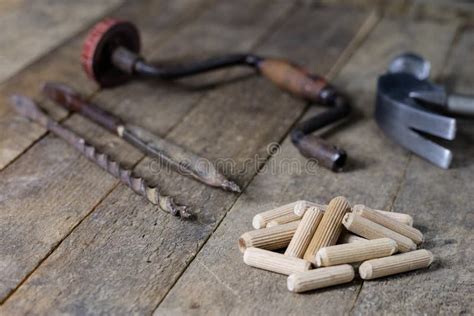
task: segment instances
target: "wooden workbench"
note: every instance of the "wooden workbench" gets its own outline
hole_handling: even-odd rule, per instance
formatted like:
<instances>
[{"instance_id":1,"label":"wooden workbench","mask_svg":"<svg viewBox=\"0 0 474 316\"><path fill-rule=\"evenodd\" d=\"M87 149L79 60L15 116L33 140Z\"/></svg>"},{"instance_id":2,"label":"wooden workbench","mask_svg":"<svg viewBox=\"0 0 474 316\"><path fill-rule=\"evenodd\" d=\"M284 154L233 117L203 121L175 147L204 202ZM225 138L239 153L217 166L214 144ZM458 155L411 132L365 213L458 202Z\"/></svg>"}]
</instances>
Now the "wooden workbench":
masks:
<instances>
[{"instance_id":1,"label":"wooden workbench","mask_svg":"<svg viewBox=\"0 0 474 316\"><path fill-rule=\"evenodd\" d=\"M460 124L456 141L449 145L456 153L451 170L442 170L405 151L382 134L372 118L376 77L384 72L391 57L407 50L418 52L431 60L433 77L460 92L472 92L474 81L474 30L470 13L440 8L420 11L409 1L401 1L389 12L380 13L378 6L341 4L337 1L269 1L263 0L217 1L213 0L75 1L71 7L54 0L38 0L33 7L21 0L8 0L0 5L0 26L8 31L0 34L0 210L0 314L174 314L244 315L249 314L472 314L474 309L472 262L474 258L473 215L474 181L474 128L471 123ZM436 254L436 261L429 269L371 281L356 280L349 284L298 295L286 290L286 277L245 266L236 239L251 227L251 217L262 210L300 199L324 202L337 195L344 195L353 203L410 213L427 240L423 246ZM197 58L232 51L250 51L292 59L317 73L326 75L351 97L355 111L350 121L323 134L332 142L346 149L350 158L346 172L336 174L321 168L309 168L287 137L294 123L321 110L298 101L247 70L234 69L173 84L135 81L115 89L101 90L86 78L79 63L80 47L88 28L105 15L133 20L141 30L145 56L153 60L190 56ZM138 124L211 160L233 161L234 170L223 170L245 190L240 195L210 188L164 169L125 142L76 114L70 114L45 100L38 91L44 80L65 81L95 102L130 122ZM164 213L93 164L60 139L13 113L7 99L13 92L31 96L66 125L163 188L165 192L192 206L199 217L194 221L182 221ZM269 152L270 145L278 144L278 150Z\"/></svg>"}]
</instances>

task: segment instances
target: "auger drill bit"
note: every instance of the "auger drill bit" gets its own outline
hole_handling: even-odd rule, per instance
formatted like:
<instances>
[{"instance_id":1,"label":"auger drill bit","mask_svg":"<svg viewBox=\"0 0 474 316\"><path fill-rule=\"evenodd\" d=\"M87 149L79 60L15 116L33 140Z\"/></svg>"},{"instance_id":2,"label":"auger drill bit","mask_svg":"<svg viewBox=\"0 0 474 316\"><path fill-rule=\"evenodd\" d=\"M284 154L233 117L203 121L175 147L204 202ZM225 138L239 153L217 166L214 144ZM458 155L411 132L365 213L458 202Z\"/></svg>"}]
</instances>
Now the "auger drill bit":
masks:
<instances>
[{"instance_id":1,"label":"auger drill bit","mask_svg":"<svg viewBox=\"0 0 474 316\"><path fill-rule=\"evenodd\" d=\"M303 124L305 128L299 128L294 134L292 140L304 156L318 160L324 166L334 170L340 170L346 159L345 152L329 144L320 138L308 134L319 128L339 120L347 115L351 110L346 99L342 107L339 97L335 103L330 100L334 95L334 90L322 77L311 74L302 68L286 60L259 56L254 54L231 54L179 66L160 66L149 63L140 54L140 36L137 28L131 22L112 19L105 19L94 26L85 40L81 56L81 61L84 69L88 76L103 88L116 86L136 77L146 77L161 80L174 80L232 66L243 66L253 68L260 74L268 79L281 89L312 103L324 104L337 107Z\"/></svg>"},{"instance_id":2,"label":"auger drill bit","mask_svg":"<svg viewBox=\"0 0 474 316\"><path fill-rule=\"evenodd\" d=\"M79 136L69 129L66 128L50 117L37 106L34 101L24 96L15 95L11 97L11 102L15 110L20 114L41 125L54 134L66 141L89 159L98 165L130 188L136 193L143 196L151 203L159 206L162 210L179 217L184 218L190 218L192 214L188 210L186 206L178 205L175 203L172 197L161 195L159 188L151 186L142 178L134 175L131 170L122 166L117 162L111 159L108 155L101 152L91 145L86 142L85 139Z\"/></svg>"},{"instance_id":3,"label":"auger drill bit","mask_svg":"<svg viewBox=\"0 0 474 316\"><path fill-rule=\"evenodd\" d=\"M225 178L213 165L210 161L201 157L149 132L141 127L125 123L119 118L82 98L75 90L65 84L49 82L43 86L42 92L49 98L65 108L69 110L76 111L107 129L125 140L136 147L147 155L158 158L161 162L183 175L188 176L208 185L214 187L219 187L225 190L235 192L240 192L239 186L233 182Z\"/></svg>"}]
</instances>

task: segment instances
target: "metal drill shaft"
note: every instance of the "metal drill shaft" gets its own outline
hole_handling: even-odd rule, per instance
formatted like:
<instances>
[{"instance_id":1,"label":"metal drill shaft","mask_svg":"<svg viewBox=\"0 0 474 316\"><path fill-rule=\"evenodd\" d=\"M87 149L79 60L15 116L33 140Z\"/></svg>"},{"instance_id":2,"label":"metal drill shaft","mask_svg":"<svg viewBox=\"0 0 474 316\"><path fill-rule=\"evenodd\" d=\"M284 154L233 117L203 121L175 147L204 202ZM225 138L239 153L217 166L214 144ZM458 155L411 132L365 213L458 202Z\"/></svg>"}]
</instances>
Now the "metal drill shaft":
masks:
<instances>
[{"instance_id":1,"label":"metal drill shaft","mask_svg":"<svg viewBox=\"0 0 474 316\"><path fill-rule=\"evenodd\" d=\"M108 155L101 152L92 145L88 144L85 139L79 136L69 129L66 128L43 112L31 99L23 96L16 95L11 98L12 105L17 112L22 115L41 125L73 146L90 160L98 165L130 188L136 193L143 196L151 203L159 206L163 210L173 215L188 219L192 215L188 211L186 206L177 205L171 196L162 196L158 187L151 186L141 177L133 175L132 170L124 167L117 162L111 159Z\"/></svg>"},{"instance_id":2,"label":"metal drill shaft","mask_svg":"<svg viewBox=\"0 0 474 316\"><path fill-rule=\"evenodd\" d=\"M210 186L219 187L225 190L235 192L240 192L239 186L233 182L225 178L210 161L187 150L138 126L127 124L114 115L85 100L73 89L66 85L60 83L48 82L43 87L43 93L60 105L70 110L76 111L106 128L136 147L146 154L159 159L159 161L183 175L191 177Z\"/></svg>"}]
</instances>

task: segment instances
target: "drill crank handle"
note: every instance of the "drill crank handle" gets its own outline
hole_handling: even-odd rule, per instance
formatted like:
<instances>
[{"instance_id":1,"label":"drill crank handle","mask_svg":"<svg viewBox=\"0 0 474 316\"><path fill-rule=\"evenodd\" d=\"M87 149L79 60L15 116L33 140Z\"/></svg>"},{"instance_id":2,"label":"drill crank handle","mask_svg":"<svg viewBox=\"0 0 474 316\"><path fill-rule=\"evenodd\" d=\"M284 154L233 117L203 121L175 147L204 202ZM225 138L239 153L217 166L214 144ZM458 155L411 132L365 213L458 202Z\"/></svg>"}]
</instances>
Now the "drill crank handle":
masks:
<instances>
[{"instance_id":1,"label":"drill crank handle","mask_svg":"<svg viewBox=\"0 0 474 316\"><path fill-rule=\"evenodd\" d=\"M247 66L254 67L259 62L261 58L255 55L249 54L232 54L215 57L200 61L188 63L176 66L160 66L149 63L141 56L123 47L117 47L112 55L112 63L120 70L130 75L136 74L141 76L154 78L164 80L174 80L190 76L193 76L220 69L235 66Z\"/></svg>"},{"instance_id":2,"label":"drill crank handle","mask_svg":"<svg viewBox=\"0 0 474 316\"><path fill-rule=\"evenodd\" d=\"M474 97L469 95L459 94L449 94L447 97L447 110L451 113L469 116L474 116Z\"/></svg>"},{"instance_id":3,"label":"drill crank handle","mask_svg":"<svg viewBox=\"0 0 474 316\"><path fill-rule=\"evenodd\" d=\"M348 101L343 95L339 94L334 90L331 90L331 97L324 99L324 103L332 107L296 125L291 134L292 143L296 146L302 155L308 158L315 159L319 165L323 166L333 171L337 172L342 170L347 159L347 153L342 149L331 144L320 137L311 134L311 133L341 120L350 114L351 108Z\"/></svg>"},{"instance_id":4,"label":"drill crank handle","mask_svg":"<svg viewBox=\"0 0 474 316\"><path fill-rule=\"evenodd\" d=\"M117 133L120 127L124 125L121 119L109 112L104 110L93 104L88 102L72 88L62 83L48 82L42 86L42 91L47 97L55 102L59 105L71 111L78 112L112 132Z\"/></svg>"},{"instance_id":5,"label":"drill crank handle","mask_svg":"<svg viewBox=\"0 0 474 316\"><path fill-rule=\"evenodd\" d=\"M317 102L321 101L320 94L327 86L327 82L321 77L309 74L306 70L287 61L282 59L266 58L251 54L234 54L211 58L206 60L173 67L161 67L150 64L137 54L130 51L122 47L118 47L114 52L112 56L112 60L115 66L124 72L129 74L133 74L165 80L173 80L233 66L248 66L258 70L261 74L283 90L288 92L297 97L313 102Z\"/></svg>"},{"instance_id":6,"label":"drill crank handle","mask_svg":"<svg viewBox=\"0 0 474 316\"><path fill-rule=\"evenodd\" d=\"M324 98L321 94L327 89L328 85L325 79L319 76L310 74L308 71L283 59L267 58L269 59L263 59L257 63L257 67L261 74L272 82L281 89L297 97L316 103L321 103Z\"/></svg>"}]
</instances>

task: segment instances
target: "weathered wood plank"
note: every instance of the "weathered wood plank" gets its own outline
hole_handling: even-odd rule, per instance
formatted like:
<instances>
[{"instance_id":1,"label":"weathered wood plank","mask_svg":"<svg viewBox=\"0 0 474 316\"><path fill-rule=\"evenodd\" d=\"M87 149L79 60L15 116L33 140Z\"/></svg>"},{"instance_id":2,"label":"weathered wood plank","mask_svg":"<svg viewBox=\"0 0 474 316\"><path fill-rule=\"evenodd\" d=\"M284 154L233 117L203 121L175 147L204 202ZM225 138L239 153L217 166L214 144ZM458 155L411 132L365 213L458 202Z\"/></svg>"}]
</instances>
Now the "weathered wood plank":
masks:
<instances>
[{"instance_id":1,"label":"weathered wood plank","mask_svg":"<svg viewBox=\"0 0 474 316\"><path fill-rule=\"evenodd\" d=\"M98 1L90 0L72 1L50 0L42 0L38 1L8 1L4 4L0 4L0 11L8 10L8 12L0 14L0 45L2 49L0 53L0 82L14 74L22 68L95 20L121 4L125 0L114 0Z\"/></svg>"},{"instance_id":2,"label":"weathered wood plank","mask_svg":"<svg viewBox=\"0 0 474 316\"><path fill-rule=\"evenodd\" d=\"M52 136L47 136L23 156L1 172L1 182L2 190L0 202L0 233L4 247L0 247L0 301L4 300L18 285L94 207L119 182L96 167L62 141ZM82 76L77 54L82 40L81 36L39 64L32 65L23 77L16 77L10 81L3 92L5 97L7 92L16 91L34 96L37 95L38 80L63 80L83 91L92 91L93 84ZM175 1L169 6L167 1L140 2L145 8L159 10L163 18L157 17L148 25L149 29L161 25L161 32L153 34L153 40L163 39L170 33L176 32L183 22L198 13L203 2L195 1L188 7L188 1ZM67 121L68 125L115 157L133 166L143 155L119 139L74 114L72 119ZM13 122L5 122L18 132L36 130L36 137L43 131L31 123L9 112ZM127 5L115 14L134 19L140 18L135 12L137 5ZM64 117L66 113L55 106L48 104L57 117ZM9 106L5 102L2 106Z\"/></svg>"},{"instance_id":3,"label":"weathered wood plank","mask_svg":"<svg viewBox=\"0 0 474 316\"><path fill-rule=\"evenodd\" d=\"M251 314L343 314L350 310L360 288L361 281L355 281L351 284L301 295L289 293L286 287L286 278L260 270L250 268L244 264L237 246L238 237L244 232L251 229L251 219L258 212L268 208L301 199L306 199L324 202L337 195L345 195L354 203L363 203L381 208L390 208L391 200L396 193L409 155L384 137L371 118L376 76L385 71L389 59L407 48L421 52L432 60L435 72L439 71L442 62L455 32L455 25L438 25L431 23L416 23L404 20L384 19L355 53L335 80L336 85L347 91L352 98L358 114L351 124L339 130L336 135L330 135L330 140L346 148L353 162L350 170L344 173L336 174L326 170L310 168L287 138L283 144L280 152L272 157L248 187L245 194L241 196L218 228L158 308L156 314ZM436 34L436 41L426 36L420 37L415 34ZM309 27L308 32L318 28Z\"/></svg>"},{"instance_id":4,"label":"weathered wood plank","mask_svg":"<svg viewBox=\"0 0 474 316\"><path fill-rule=\"evenodd\" d=\"M19 7L24 1L25 0L5 0L0 3L0 15L4 15L11 12L12 11Z\"/></svg>"},{"instance_id":5,"label":"weathered wood plank","mask_svg":"<svg viewBox=\"0 0 474 316\"><path fill-rule=\"evenodd\" d=\"M354 309L355 314L401 313L406 314L443 314L450 315L469 314L474 311L472 296L474 290L472 264L474 257L474 237L472 233L474 226L473 208L471 204L474 190L474 184L472 180L474 173L474 150L472 146L474 134L472 123L465 121L458 130L458 137L450 147L455 151L455 159L451 170L442 170L415 156L411 157L401 191L395 201L394 208L412 209L415 214L415 224L422 229L426 240L423 246L435 254L435 263L427 270L423 270L364 283ZM472 52L474 48L474 27L465 30L458 41L450 58L448 66L443 73L452 90L472 94L474 68L465 66L474 63Z\"/></svg>"},{"instance_id":6,"label":"weathered wood plank","mask_svg":"<svg viewBox=\"0 0 474 316\"><path fill-rule=\"evenodd\" d=\"M44 129L19 121L8 105L8 97L13 93L19 92L37 97L39 85L46 80L65 81L69 84L74 86L87 95L89 95L96 89L96 85L86 77L79 62L79 56L83 39L88 30L85 30L82 34L72 40L72 42L57 49L52 53L43 57L37 62L4 83L0 88L0 127L3 136L0 140L0 170L4 168L28 148L45 133ZM142 38L149 50L155 48L173 34L169 29L177 29L184 19L176 19L176 15L171 12L185 11L185 6L190 15L194 14L193 9L201 9L202 3L210 2L204 0L195 2L187 0L166 2L147 0L138 5L134 2L127 3L123 9L111 12L112 16L125 18L136 22L142 33ZM63 119L67 113L56 107L49 107L56 118ZM143 14L143 12L153 12L154 14Z\"/></svg>"},{"instance_id":7,"label":"weathered wood plank","mask_svg":"<svg viewBox=\"0 0 474 316\"><path fill-rule=\"evenodd\" d=\"M349 6L368 9L376 9L385 16L408 16L414 19L427 19L445 21L456 19L465 19L472 20L474 16L474 7L471 1L459 0L304 0L311 3L326 5L339 6L345 7Z\"/></svg>"},{"instance_id":8,"label":"weathered wood plank","mask_svg":"<svg viewBox=\"0 0 474 316\"><path fill-rule=\"evenodd\" d=\"M2 310L7 313L23 313L34 307L37 313L45 313L51 309L66 313L140 313L151 312L177 278L199 246L209 235L218 220L230 206L234 195L209 188L173 173L172 178L158 181L169 194L180 194L197 206L204 206L198 222L184 223L161 212L125 187L119 186L71 234L17 291L5 303ZM165 53L169 48L171 53L179 44L182 50L212 52L217 49L228 50L231 46L236 50L247 50L283 16L290 10L293 4L286 1L259 1L249 0L245 2L221 2L180 32L157 51ZM221 108L220 113L211 113L209 120L202 126L208 126L208 133L214 133L234 120L237 115L243 116L246 123L258 112L258 123L264 123L273 111L268 105L278 100L287 100L284 109L291 109L293 99L275 90L276 94L267 93L274 88L263 81L255 79L220 88L205 102L217 101L226 107L229 116L219 122L225 111ZM148 101L139 93L141 86L137 82L114 90L118 92L124 90L138 97L132 100L136 106L134 113L111 100L105 101L102 96L98 98L114 110L128 120L138 119L137 112L141 112L143 116L151 116L139 123L157 132L167 132L160 124L169 122L161 117L161 107L165 110L183 103L190 109L206 92L196 92L166 87L159 83L142 84L148 88ZM203 37L207 29L228 29L226 34L215 34L215 44L208 50L209 40L192 41L197 29ZM241 91L246 91L257 84L270 90L255 93L254 99L248 93L244 98L228 100L229 96ZM234 135L227 135L228 143L225 148L217 146L212 148L218 153L233 147ZM270 122L274 128L285 114L280 110ZM255 152L265 140L258 140L249 151ZM139 169L150 174L148 162L144 161ZM252 130L247 128L245 136L250 136ZM239 127L234 125L233 131L237 132ZM247 23L246 27L240 28L241 23ZM206 124L218 122L217 126ZM71 281L77 284L71 287ZM179 106L176 111L184 108Z\"/></svg>"},{"instance_id":9,"label":"weathered wood plank","mask_svg":"<svg viewBox=\"0 0 474 316\"><path fill-rule=\"evenodd\" d=\"M33 143L45 134L45 130L39 126L33 125L19 118L9 106L9 97L15 93L20 93L41 99L38 95L38 91L42 82L46 80L51 80L66 81L73 86L78 87L79 90L86 94L92 93L95 89L95 85L86 78L78 62L78 57L77 53L80 49L82 38L73 40L67 45L61 47L51 54L43 58L39 62L32 65L25 70L4 83L0 88L0 127L2 131L2 136L0 139L0 171L27 149ZM55 118L60 119L66 117L66 112L56 107L52 107L50 103L44 102Z\"/></svg>"}]
</instances>

